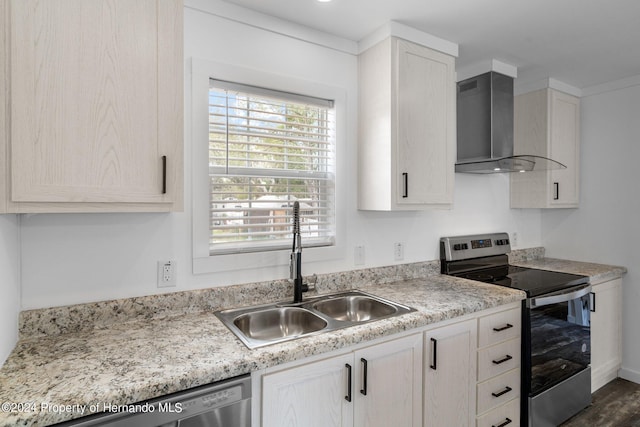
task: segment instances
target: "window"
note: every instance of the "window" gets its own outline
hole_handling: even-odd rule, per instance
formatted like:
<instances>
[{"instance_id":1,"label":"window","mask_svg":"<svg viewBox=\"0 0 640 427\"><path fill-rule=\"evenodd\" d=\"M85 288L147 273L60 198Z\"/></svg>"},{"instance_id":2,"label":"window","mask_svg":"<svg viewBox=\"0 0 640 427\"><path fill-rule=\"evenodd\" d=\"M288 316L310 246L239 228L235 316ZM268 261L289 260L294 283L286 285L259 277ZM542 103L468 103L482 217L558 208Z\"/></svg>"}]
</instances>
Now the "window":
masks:
<instances>
[{"instance_id":1,"label":"window","mask_svg":"<svg viewBox=\"0 0 640 427\"><path fill-rule=\"evenodd\" d=\"M334 245L335 238L335 113L332 101L210 79L209 88L209 180L210 184L209 239L210 254L218 254L286 249L291 247L291 222L293 202L297 200L300 204L302 242L305 247Z\"/></svg>"}]
</instances>

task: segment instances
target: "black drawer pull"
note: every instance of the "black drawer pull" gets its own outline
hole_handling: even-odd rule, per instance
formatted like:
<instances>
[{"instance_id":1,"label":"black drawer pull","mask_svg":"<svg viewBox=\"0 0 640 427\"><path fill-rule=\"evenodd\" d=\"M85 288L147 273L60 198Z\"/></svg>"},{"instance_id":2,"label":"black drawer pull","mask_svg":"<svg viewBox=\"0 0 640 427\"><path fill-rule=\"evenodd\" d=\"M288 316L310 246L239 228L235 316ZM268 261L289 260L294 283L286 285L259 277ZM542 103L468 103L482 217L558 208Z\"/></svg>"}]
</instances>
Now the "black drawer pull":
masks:
<instances>
[{"instance_id":1,"label":"black drawer pull","mask_svg":"<svg viewBox=\"0 0 640 427\"><path fill-rule=\"evenodd\" d=\"M502 423L496 426L494 425L491 426L493 427L504 427L511 423L512 421L511 419L507 418L506 418L506 420Z\"/></svg>"},{"instance_id":2,"label":"black drawer pull","mask_svg":"<svg viewBox=\"0 0 640 427\"><path fill-rule=\"evenodd\" d=\"M162 165L162 194L166 194L167 192L167 156L163 156L161 157Z\"/></svg>"},{"instance_id":3,"label":"black drawer pull","mask_svg":"<svg viewBox=\"0 0 640 427\"><path fill-rule=\"evenodd\" d=\"M361 362L363 365L363 387L360 391L360 393L366 396L367 394L367 385L368 367L368 363L366 359L362 358L361 357Z\"/></svg>"},{"instance_id":4,"label":"black drawer pull","mask_svg":"<svg viewBox=\"0 0 640 427\"><path fill-rule=\"evenodd\" d=\"M514 325L508 323L504 326L499 328L493 328L493 331L499 332L512 328L513 326Z\"/></svg>"},{"instance_id":5,"label":"black drawer pull","mask_svg":"<svg viewBox=\"0 0 640 427\"><path fill-rule=\"evenodd\" d=\"M351 365L347 364L345 364L345 368L346 367L348 371L347 386L347 394L344 399L351 403L352 399L352 369Z\"/></svg>"},{"instance_id":6,"label":"black drawer pull","mask_svg":"<svg viewBox=\"0 0 640 427\"><path fill-rule=\"evenodd\" d=\"M507 386L505 389L500 392L496 393L492 393L492 396L497 397L499 397L513 390L512 388Z\"/></svg>"},{"instance_id":7,"label":"black drawer pull","mask_svg":"<svg viewBox=\"0 0 640 427\"><path fill-rule=\"evenodd\" d=\"M431 338L431 342L433 343L433 347L432 358L433 363L431 365L430 363L430 368L434 370L437 370L437 339L433 338Z\"/></svg>"},{"instance_id":8,"label":"black drawer pull","mask_svg":"<svg viewBox=\"0 0 640 427\"><path fill-rule=\"evenodd\" d=\"M408 195L408 173L402 173L403 181L403 193L402 197L407 199Z\"/></svg>"},{"instance_id":9,"label":"black drawer pull","mask_svg":"<svg viewBox=\"0 0 640 427\"><path fill-rule=\"evenodd\" d=\"M504 358L496 361L497 360L493 360L492 363L498 365L513 359L513 357L509 355L506 355Z\"/></svg>"}]
</instances>

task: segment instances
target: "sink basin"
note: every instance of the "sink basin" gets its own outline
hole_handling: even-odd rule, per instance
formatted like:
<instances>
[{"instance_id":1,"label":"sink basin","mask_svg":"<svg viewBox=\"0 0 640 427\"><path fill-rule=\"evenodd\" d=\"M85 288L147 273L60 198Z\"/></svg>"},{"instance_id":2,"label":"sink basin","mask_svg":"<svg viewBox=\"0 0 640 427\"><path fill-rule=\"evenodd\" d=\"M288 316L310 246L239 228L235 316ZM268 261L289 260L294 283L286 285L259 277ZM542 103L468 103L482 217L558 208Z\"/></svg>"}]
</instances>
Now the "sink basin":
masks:
<instances>
[{"instance_id":1,"label":"sink basin","mask_svg":"<svg viewBox=\"0 0 640 427\"><path fill-rule=\"evenodd\" d=\"M319 334L390 317L401 315L415 310L411 308L358 291L348 292L317 297L297 304L279 303L218 311L214 313L248 348L252 349L315 334Z\"/></svg>"},{"instance_id":2,"label":"sink basin","mask_svg":"<svg viewBox=\"0 0 640 427\"><path fill-rule=\"evenodd\" d=\"M246 313L239 316L234 319L233 323L243 334L252 339L261 340L276 340L287 337L291 337L303 335L323 329L327 326L327 322L320 317L305 309L297 307L275 307L262 310Z\"/></svg>"},{"instance_id":3,"label":"sink basin","mask_svg":"<svg viewBox=\"0 0 640 427\"><path fill-rule=\"evenodd\" d=\"M392 315L398 311L394 306L365 295L347 295L343 296L337 296L325 299L315 303L311 306L316 310L336 320L352 322L364 322Z\"/></svg>"}]
</instances>

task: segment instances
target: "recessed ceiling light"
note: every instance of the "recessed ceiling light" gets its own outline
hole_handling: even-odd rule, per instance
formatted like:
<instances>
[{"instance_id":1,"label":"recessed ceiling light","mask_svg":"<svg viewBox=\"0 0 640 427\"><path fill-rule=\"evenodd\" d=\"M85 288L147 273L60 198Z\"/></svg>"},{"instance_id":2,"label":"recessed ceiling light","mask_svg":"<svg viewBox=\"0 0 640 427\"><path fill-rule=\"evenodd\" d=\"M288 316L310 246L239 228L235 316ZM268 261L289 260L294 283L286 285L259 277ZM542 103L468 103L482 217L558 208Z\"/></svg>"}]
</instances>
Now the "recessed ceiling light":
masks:
<instances>
[{"instance_id":1,"label":"recessed ceiling light","mask_svg":"<svg viewBox=\"0 0 640 427\"><path fill-rule=\"evenodd\" d=\"M327 2L331 2L333 0L316 0L319 2L323 3Z\"/></svg>"}]
</instances>

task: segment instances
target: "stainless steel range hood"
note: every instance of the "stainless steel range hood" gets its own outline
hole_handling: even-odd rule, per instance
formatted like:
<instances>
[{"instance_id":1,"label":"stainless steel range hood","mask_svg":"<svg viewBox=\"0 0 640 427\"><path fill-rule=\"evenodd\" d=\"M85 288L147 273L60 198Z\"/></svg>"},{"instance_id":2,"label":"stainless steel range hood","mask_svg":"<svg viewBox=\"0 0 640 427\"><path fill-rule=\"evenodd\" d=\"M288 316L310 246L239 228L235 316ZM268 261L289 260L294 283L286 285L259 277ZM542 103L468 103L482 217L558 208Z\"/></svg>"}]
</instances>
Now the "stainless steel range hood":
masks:
<instances>
[{"instance_id":1,"label":"stainless steel range hood","mask_svg":"<svg viewBox=\"0 0 640 427\"><path fill-rule=\"evenodd\" d=\"M487 173L520 172L567 168L563 164L545 157L530 155L514 155L513 141L514 135L514 111L513 78L493 71L459 82L457 86L457 161L454 171L464 173Z\"/></svg>"}]
</instances>

